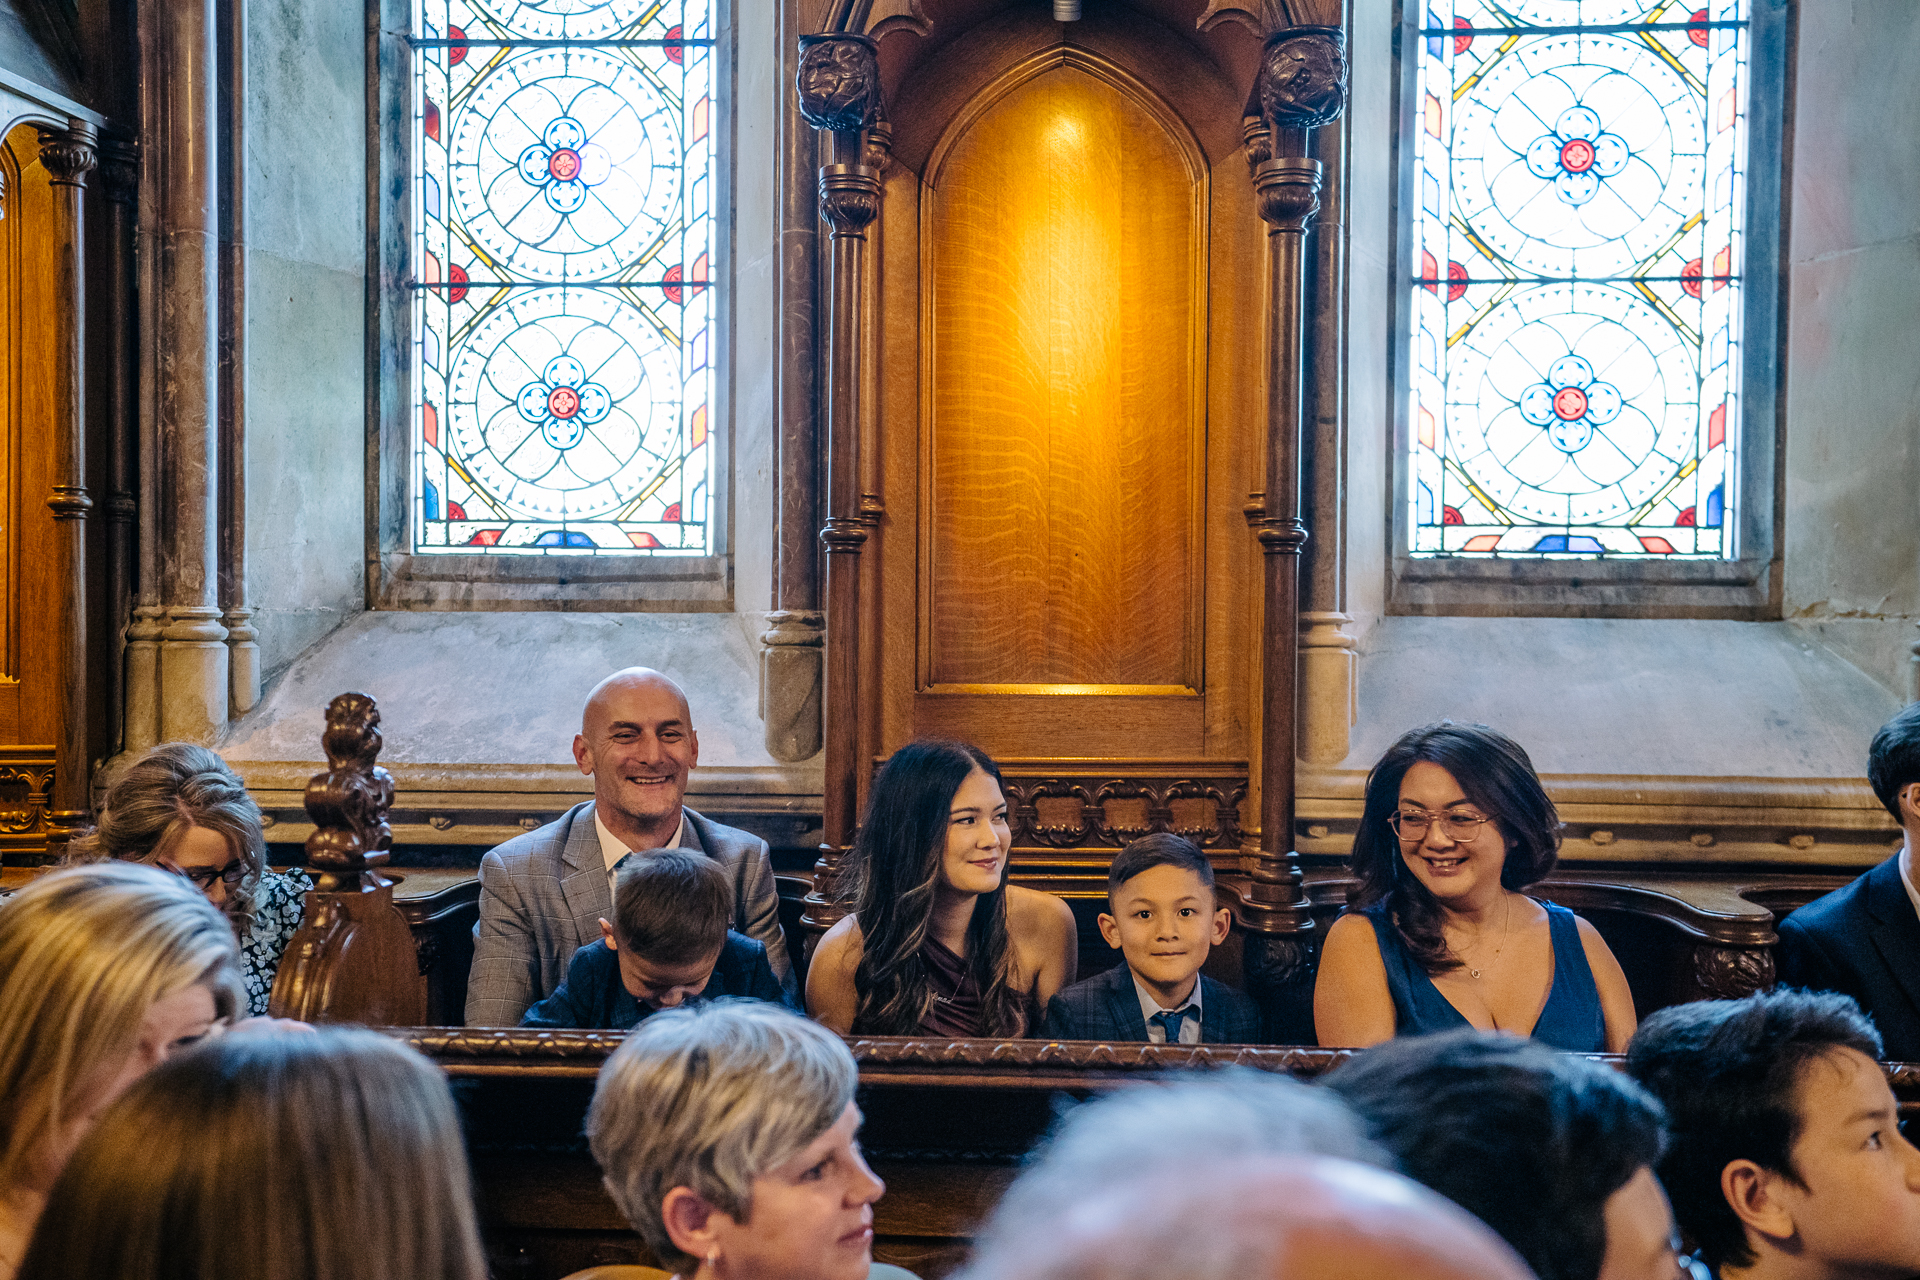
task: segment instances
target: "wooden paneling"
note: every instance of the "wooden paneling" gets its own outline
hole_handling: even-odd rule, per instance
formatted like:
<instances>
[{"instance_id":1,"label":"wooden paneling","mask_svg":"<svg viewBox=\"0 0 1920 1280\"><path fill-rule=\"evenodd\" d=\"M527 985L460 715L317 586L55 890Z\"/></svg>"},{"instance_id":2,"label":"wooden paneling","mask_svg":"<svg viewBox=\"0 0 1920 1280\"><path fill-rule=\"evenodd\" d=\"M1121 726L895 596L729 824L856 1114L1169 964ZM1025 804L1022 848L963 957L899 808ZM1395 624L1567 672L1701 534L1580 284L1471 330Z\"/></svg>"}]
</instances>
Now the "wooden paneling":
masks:
<instances>
[{"instance_id":1,"label":"wooden paneling","mask_svg":"<svg viewBox=\"0 0 1920 1280\"><path fill-rule=\"evenodd\" d=\"M1064 48L1014 68L964 112L930 162L922 205L927 395L923 533L925 595L920 613L921 687L933 692L1197 693L1201 687L1202 505L1204 498L1207 173L1198 143L1176 116L1125 72L1093 54Z\"/></svg>"}]
</instances>

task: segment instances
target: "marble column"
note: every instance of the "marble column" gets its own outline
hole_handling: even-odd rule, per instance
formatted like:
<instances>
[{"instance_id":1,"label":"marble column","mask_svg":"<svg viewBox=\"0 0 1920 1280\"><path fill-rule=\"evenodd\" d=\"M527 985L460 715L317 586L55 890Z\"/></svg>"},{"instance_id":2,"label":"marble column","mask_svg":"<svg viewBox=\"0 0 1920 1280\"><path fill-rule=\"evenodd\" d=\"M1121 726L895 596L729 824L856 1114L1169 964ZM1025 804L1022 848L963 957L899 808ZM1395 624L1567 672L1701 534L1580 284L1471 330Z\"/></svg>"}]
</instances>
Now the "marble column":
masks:
<instances>
[{"instance_id":1,"label":"marble column","mask_svg":"<svg viewBox=\"0 0 1920 1280\"><path fill-rule=\"evenodd\" d=\"M246 437L246 172L244 138L246 107L246 26L248 7L244 0L227 0L219 77L225 95L218 146L224 202L220 217L219 350L220 380L217 393L220 452L219 501L219 600L228 649L230 713L237 718L259 702L261 685L257 632L252 625L247 576Z\"/></svg>"},{"instance_id":2,"label":"marble column","mask_svg":"<svg viewBox=\"0 0 1920 1280\"><path fill-rule=\"evenodd\" d=\"M209 742L226 722L229 704L229 654L219 592L219 269L216 6L212 0L183 0L142 9L142 79L148 91L149 162L143 175L143 204L155 213L141 236L157 267L157 295L147 298L150 344L155 457L144 459L158 516L159 613L144 620L157 629L157 724L161 739Z\"/></svg>"},{"instance_id":3,"label":"marble column","mask_svg":"<svg viewBox=\"0 0 1920 1280\"><path fill-rule=\"evenodd\" d=\"M136 587L138 447L137 370L133 245L138 181L138 149L129 138L103 139L97 181L107 200L105 299L112 322L108 334L105 418L107 422L107 490L102 507L106 527L105 617L114 639L108 650L109 687L103 692L108 711L107 739L95 752L111 756L126 740L125 710L129 703L126 686L125 633Z\"/></svg>"},{"instance_id":4,"label":"marble column","mask_svg":"<svg viewBox=\"0 0 1920 1280\"><path fill-rule=\"evenodd\" d=\"M48 231L57 244L60 302L49 326L54 350L56 421L45 426L52 449L54 483L44 500L54 518L57 596L52 605L59 618L61 706L56 774L49 805L50 844L57 845L85 819L89 809L88 656L85 598L86 570L86 518L94 504L85 486L85 192L86 176L96 166L98 141L92 125L73 119L65 129L40 129L41 159L51 178L59 224Z\"/></svg>"}]
</instances>

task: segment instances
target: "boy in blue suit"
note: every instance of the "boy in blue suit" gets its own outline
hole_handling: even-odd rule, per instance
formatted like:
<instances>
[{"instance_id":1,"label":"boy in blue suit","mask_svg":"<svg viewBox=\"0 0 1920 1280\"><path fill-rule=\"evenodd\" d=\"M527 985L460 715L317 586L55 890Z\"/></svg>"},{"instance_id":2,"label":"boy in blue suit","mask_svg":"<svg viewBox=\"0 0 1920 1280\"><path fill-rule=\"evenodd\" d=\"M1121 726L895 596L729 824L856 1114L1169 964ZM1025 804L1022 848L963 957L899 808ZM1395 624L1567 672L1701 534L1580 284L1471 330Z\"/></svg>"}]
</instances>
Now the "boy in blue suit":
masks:
<instances>
[{"instance_id":1,"label":"boy in blue suit","mask_svg":"<svg viewBox=\"0 0 1920 1280\"><path fill-rule=\"evenodd\" d=\"M683 849L659 849L629 859L619 870L613 894L615 923L599 918L602 939L576 949L560 987L525 1012L520 1025L546 1028L629 1029L657 1010L733 995L787 1004L782 987L773 974L763 943L727 928L733 912L733 892L726 868L708 857Z\"/></svg>"},{"instance_id":2,"label":"boy in blue suit","mask_svg":"<svg viewBox=\"0 0 1920 1280\"><path fill-rule=\"evenodd\" d=\"M1216 906L1213 868L1201 850L1183 837L1161 833L1134 840L1114 858L1109 875L1109 912L1099 915L1099 928L1109 945L1121 951L1125 962L1057 993L1049 1004L1042 1033L1046 1038L1186 1044L1211 1043L1258 1043L1264 1038L1259 1008L1245 995L1199 972L1212 946L1224 940L1231 925L1230 911Z\"/></svg>"}]
</instances>

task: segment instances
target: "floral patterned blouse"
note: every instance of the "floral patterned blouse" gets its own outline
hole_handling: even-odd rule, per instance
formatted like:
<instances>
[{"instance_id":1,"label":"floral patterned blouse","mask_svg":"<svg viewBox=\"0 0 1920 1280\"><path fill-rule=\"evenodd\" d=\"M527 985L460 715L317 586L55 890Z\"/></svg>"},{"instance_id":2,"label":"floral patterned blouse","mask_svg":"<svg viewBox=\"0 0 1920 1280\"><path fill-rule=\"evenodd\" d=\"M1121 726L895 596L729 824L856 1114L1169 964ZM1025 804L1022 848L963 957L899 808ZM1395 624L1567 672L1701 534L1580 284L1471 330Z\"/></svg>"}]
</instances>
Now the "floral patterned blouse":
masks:
<instances>
[{"instance_id":1,"label":"floral patterned blouse","mask_svg":"<svg viewBox=\"0 0 1920 1280\"><path fill-rule=\"evenodd\" d=\"M295 869L285 872L265 871L255 891L255 912L252 927L242 946L242 972L247 1003L246 1017L266 1015L275 976L285 949L302 920L304 895L312 886L310 878L302 871Z\"/></svg>"}]
</instances>

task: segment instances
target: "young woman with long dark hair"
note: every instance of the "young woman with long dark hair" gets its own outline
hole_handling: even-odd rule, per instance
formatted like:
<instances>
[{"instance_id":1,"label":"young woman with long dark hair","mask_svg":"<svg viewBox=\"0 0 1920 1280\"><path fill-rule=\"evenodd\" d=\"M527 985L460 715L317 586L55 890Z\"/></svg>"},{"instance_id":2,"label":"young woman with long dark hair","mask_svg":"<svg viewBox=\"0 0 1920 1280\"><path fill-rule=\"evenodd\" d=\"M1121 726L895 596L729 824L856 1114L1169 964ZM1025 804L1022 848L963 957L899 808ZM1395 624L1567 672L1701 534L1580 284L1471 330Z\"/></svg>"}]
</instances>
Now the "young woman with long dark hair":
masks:
<instances>
[{"instance_id":1,"label":"young woman with long dark hair","mask_svg":"<svg viewBox=\"0 0 1920 1280\"><path fill-rule=\"evenodd\" d=\"M1524 890L1544 879L1557 861L1561 823L1525 752L1509 738L1485 726L1444 721L1411 731L1390 747L1368 777L1364 809L1351 857L1361 890L1327 936L1315 991L1315 1027L1321 1045L1362 1047L1395 1037L1469 1026L1526 1035L1568 1052L1622 1051L1636 1024L1632 995L1619 964L1593 926L1564 908L1528 897Z\"/></svg>"},{"instance_id":2,"label":"young woman with long dark hair","mask_svg":"<svg viewBox=\"0 0 1920 1280\"><path fill-rule=\"evenodd\" d=\"M899 749L877 774L848 863L852 912L822 938L807 977L807 1004L815 1019L842 1033L1004 1038L1025 1035L1053 994L1076 975L1077 937L1072 911L1056 896L1005 883L1010 834L999 769L978 747L952 741L918 740Z\"/></svg>"}]
</instances>

